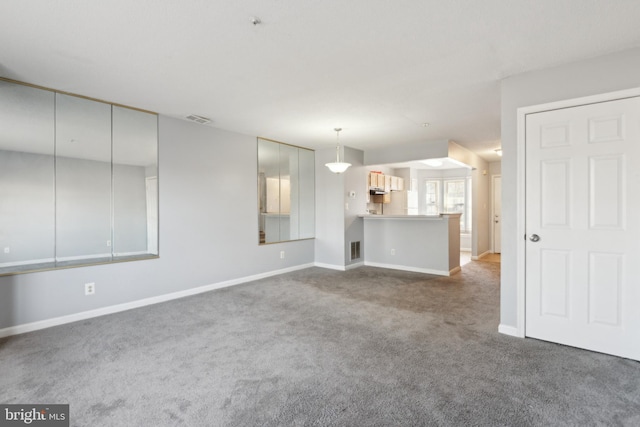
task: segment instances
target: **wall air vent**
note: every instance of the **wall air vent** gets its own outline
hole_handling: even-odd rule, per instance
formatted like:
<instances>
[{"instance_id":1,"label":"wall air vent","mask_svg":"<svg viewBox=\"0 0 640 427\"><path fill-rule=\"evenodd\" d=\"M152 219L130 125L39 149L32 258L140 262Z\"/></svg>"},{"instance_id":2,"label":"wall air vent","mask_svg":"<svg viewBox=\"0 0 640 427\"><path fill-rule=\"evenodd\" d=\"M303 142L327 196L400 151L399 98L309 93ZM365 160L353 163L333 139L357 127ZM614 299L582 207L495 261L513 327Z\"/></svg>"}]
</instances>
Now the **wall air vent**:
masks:
<instances>
[{"instance_id":1,"label":"wall air vent","mask_svg":"<svg viewBox=\"0 0 640 427\"><path fill-rule=\"evenodd\" d=\"M192 114L192 115L185 116L187 120L193 121L200 124L207 124L212 122L212 120L208 118Z\"/></svg>"},{"instance_id":2,"label":"wall air vent","mask_svg":"<svg viewBox=\"0 0 640 427\"><path fill-rule=\"evenodd\" d=\"M355 242L350 242L351 256L351 260L359 259L361 257L360 252L360 241L353 241Z\"/></svg>"}]
</instances>

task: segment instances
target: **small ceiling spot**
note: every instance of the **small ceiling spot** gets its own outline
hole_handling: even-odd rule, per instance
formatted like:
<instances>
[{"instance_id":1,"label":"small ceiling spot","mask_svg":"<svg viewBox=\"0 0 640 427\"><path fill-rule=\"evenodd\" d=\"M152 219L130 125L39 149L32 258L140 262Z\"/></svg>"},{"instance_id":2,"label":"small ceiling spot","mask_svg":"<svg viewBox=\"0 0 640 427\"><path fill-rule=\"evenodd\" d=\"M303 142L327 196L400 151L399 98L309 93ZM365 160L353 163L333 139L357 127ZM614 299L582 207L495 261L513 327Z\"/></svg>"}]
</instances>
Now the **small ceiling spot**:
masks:
<instances>
[{"instance_id":1,"label":"small ceiling spot","mask_svg":"<svg viewBox=\"0 0 640 427\"><path fill-rule=\"evenodd\" d=\"M261 22L260 18L256 17L251 17L251 22L254 26L257 25L261 24Z\"/></svg>"},{"instance_id":2,"label":"small ceiling spot","mask_svg":"<svg viewBox=\"0 0 640 427\"><path fill-rule=\"evenodd\" d=\"M196 115L191 114L191 115L184 117L188 120L196 122L202 124L207 124L212 122L212 120L208 118Z\"/></svg>"},{"instance_id":3,"label":"small ceiling spot","mask_svg":"<svg viewBox=\"0 0 640 427\"><path fill-rule=\"evenodd\" d=\"M423 127L428 127L430 124L426 122L425 122L423 123L422 124Z\"/></svg>"}]
</instances>

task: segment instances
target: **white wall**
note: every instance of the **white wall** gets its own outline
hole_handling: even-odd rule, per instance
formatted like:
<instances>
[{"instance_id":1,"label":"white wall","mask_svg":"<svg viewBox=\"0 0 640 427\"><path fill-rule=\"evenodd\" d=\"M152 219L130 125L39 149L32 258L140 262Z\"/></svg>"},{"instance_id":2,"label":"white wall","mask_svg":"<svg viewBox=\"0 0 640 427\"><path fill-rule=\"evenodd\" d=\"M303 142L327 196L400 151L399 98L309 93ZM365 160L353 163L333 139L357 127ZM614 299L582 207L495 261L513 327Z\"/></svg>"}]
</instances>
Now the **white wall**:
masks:
<instances>
[{"instance_id":1,"label":"white wall","mask_svg":"<svg viewBox=\"0 0 640 427\"><path fill-rule=\"evenodd\" d=\"M356 216L366 211L366 200L368 169L363 166L365 152L345 146L345 161L352 164L345 174L345 189L343 193L345 197L345 255L344 262L346 266L364 262L364 230L363 219ZM350 242L360 241L361 255L360 259L351 260ZM355 192L355 197L349 197L350 192Z\"/></svg>"},{"instance_id":2,"label":"white wall","mask_svg":"<svg viewBox=\"0 0 640 427\"><path fill-rule=\"evenodd\" d=\"M314 240L307 240L258 246L257 174L256 138L161 116L159 121L160 259L92 266L0 277L0 329L111 306L296 266L314 263ZM96 294L89 297L84 296L84 283L96 282ZM280 259L280 251L285 251L285 259Z\"/></svg>"},{"instance_id":3,"label":"white wall","mask_svg":"<svg viewBox=\"0 0 640 427\"><path fill-rule=\"evenodd\" d=\"M515 328L517 319L516 280L518 273L516 267L516 251L518 240L522 238L517 229L517 183L518 173L516 161L519 150L524 148L517 145L517 108L633 88L640 87L640 49L636 48L608 55L508 78L502 81L501 90L502 118L501 125L503 154L502 163L502 231L501 296L501 325Z\"/></svg>"},{"instance_id":4,"label":"white wall","mask_svg":"<svg viewBox=\"0 0 640 427\"><path fill-rule=\"evenodd\" d=\"M443 158L449 155L449 140L434 140L417 143L403 144L391 144L388 146L377 149L367 150L364 155L364 165L378 165L428 159L431 158Z\"/></svg>"},{"instance_id":5,"label":"white wall","mask_svg":"<svg viewBox=\"0 0 640 427\"><path fill-rule=\"evenodd\" d=\"M364 234L362 218L356 216L364 213L366 208L366 175L368 170L363 165L364 153L360 150L344 147L343 160L353 165L345 173L337 174L331 173L324 163L335 161L335 149L316 150L316 221L315 260L318 265L325 267L343 270L352 264L358 264L364 260ZM350 241L361 241L361 259L351 261L350 256ZM348 197L351 190L356 192L355 198Z\"/></svg>"},{"instance_id":6,"label":"white wall","mask_svg":"<svg viewBox=\"0 0 640 427\"><path fill-rule=\"evenodd\" d=\"M492 175L500 175L501 173L501 161L495 161L489 163L489 174Z\"/></svg>"},{"instance_id":7,"label":"white wall","mask_svg":"<svg viewBox=\"0 0 640 427\"><path fill-rule=\"evenodd\" d=\"M352 172L350 167L344 174L333 174L324 164L335 161L335 149L324 149L315 151L316 187L316 227L315 250L315 261L321 265L333 268L344 268L345 262L345 198L345 175Z\"/></svg>"}]
</instances>

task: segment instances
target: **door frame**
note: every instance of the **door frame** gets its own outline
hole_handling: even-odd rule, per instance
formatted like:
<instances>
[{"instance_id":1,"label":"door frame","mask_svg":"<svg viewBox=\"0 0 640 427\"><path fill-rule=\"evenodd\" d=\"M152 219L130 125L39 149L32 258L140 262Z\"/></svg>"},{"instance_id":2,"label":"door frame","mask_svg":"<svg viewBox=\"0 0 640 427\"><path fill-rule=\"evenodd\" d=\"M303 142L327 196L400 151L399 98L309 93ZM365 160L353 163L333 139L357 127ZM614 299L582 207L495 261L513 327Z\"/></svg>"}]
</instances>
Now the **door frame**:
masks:
<instances>
[{"instance_id":1,"label":"door frame","mask_svg":"<svg viewBox=\"0 0 640 427\"><path fill-rule=\"evenodd\" d=\"M495 240L496 242L495 235L495 204L496 200L495 183L497 178L502 178L502 174L491 175L491 236L492 240L491 245L491 249L492 253L496 253L495 250ZM501 228L502 226L502 210L501 208L500 223ZM501 201L501 193L499 196ZM502 244L501 247L502 252Z\"/></svg>"},{"instance_id":2,"label":"door frame","mask_svg":"<svg viewBox=\"0 0 640 427\"><path fill-rule=\"evenodd\" d=\"M516 199L516 236L517 240L516 251L516 269L517 273L516 284L516 325L515 330L508 328L504 332L524 339L526 330L525 320L526 302L526 220L526 116L533 113L575 107L583 105L609 101L640 96L640 87L624 90L588 96L536 105L517 108L517 129L516 160L517 164L516 185L517 194Z\"/></svg>"}]
</instances>

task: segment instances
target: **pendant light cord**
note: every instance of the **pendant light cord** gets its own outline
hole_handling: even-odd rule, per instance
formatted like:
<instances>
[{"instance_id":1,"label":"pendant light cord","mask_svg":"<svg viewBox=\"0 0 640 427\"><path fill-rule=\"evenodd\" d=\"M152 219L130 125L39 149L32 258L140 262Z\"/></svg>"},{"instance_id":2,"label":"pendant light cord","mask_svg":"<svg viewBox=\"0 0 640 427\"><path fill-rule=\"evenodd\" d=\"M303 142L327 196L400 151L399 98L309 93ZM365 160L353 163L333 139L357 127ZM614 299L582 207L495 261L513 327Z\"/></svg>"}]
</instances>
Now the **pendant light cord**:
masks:
<instances>
[{"instance_id":1,"label":"pendant light cord","mask_svg":"<svg viewBox=\"0 0 640 427\"><path fill-rule=\"evenodd\" d=\"M339 154L340 147L339 138L339 134L342 129L340 128L335 128L334 130L336 131L337 135L336 140L337 138L336 153L336 163L340 163Z\"/></svg>"}]
</instances>

